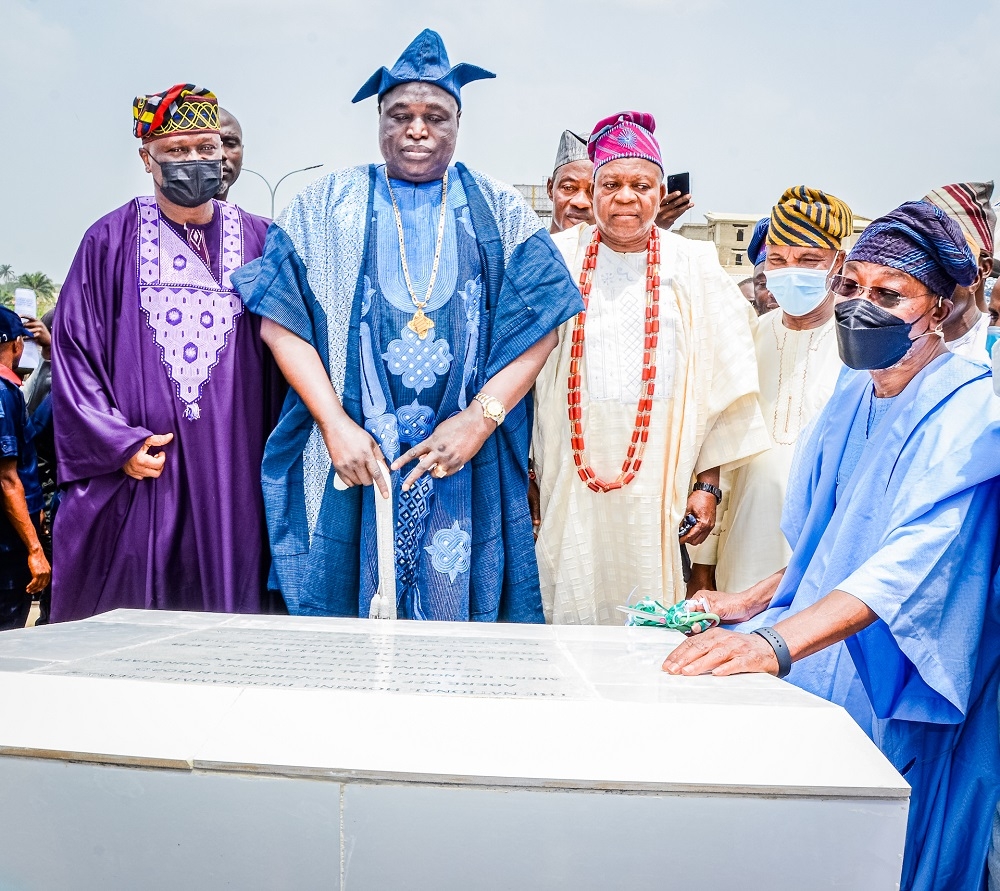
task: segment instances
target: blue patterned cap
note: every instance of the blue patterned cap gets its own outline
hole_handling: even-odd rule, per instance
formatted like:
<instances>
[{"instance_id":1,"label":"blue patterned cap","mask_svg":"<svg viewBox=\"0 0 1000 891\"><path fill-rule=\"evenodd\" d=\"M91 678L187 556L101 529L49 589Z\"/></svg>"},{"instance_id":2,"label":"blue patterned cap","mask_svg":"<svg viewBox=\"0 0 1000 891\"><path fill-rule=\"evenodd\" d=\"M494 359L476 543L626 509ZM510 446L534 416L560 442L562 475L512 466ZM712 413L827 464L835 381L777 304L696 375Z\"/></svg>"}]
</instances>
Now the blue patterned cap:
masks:
<instances>
[{"instance_id":1,"label":"blue patterned cap","mask_svg":"<svg viewBox=\"0 0 1000 891\"><path fill-rule=\"evenodd\" d=\"M978 265L959 225L940 208L926 201L906 202L890 213L872 222L862 233L848 256L847 261L870 262L900 270L921 281L933 294L950 299L957 284L966 287L972 284L978 273Z\"/></svg>"},{"instance_id":2,"label":"blue patterned cap","mask_svg":"<svg viewBox=\"0 0 1000 891\"><path fill-rule=\"evenodd\" d=\"M770 222L770 217L764 217L757 222L747 248L747 256L754 267L766 259L766 239Z\"/></svg>"},{"instance_id":3,"label":"blue patterned cap","mask_svg":"<svg viewBox=\"0 0 1000 891\"><path fill-rule=\"evenodd\" d=\"M465 84L476 80L495 78L495 74L479 67L466 63L451 66L442 38L433 30L425 29L406 48L391 70L384 67L378 69L353 97L352 104L377 95L380 101L386 92L402 84L414 82L425 82L439 87L453 96L461 109L460 89Z\"/></svg>"}]
</instances>

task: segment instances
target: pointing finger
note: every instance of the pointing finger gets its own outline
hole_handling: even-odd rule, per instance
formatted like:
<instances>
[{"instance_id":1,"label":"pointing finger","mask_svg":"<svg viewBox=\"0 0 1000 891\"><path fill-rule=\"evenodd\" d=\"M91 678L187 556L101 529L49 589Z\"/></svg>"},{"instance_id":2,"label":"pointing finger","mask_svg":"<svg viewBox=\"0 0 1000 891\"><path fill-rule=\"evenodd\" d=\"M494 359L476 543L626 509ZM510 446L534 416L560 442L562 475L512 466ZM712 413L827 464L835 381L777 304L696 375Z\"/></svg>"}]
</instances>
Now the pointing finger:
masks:
<instances>
[{"instance_id":1,"label":"pointing finger","mask_svg":"<svg viewBox=\"0 0 1000 891\"><path fill-rule=\"evenodd\" d=\"M390 495L389 489L386 483L386 476L389 474L383 462L381 461L372 454L367 460L367 465L372 475L373 481L384 499L388 499Z\"/></svg>"},{"instance_id":2,"label":"pointing finger","mask_svg":"<svg viewBox=\"0 0 1000 891\"><path fill-rule=\"evenodd\" d=\"M428 453L432 449L427 440L412 447L398 458L390 465L390 469L394 471L399 470L412 461Z\"/></svg>"},{"instance_id":3,"label":"pointing finger","mask_svg":"<svg viewBox=\"0 0 1000 891\"><path fill-rule=\"evenodd\" d=\"M428 452L421 457L417 464L410 473L404 482L402 487L403 491L407 491L424 473L428 473L436 466L437 458L432 456L432 453Z\"/></svg>"}]
</instances>

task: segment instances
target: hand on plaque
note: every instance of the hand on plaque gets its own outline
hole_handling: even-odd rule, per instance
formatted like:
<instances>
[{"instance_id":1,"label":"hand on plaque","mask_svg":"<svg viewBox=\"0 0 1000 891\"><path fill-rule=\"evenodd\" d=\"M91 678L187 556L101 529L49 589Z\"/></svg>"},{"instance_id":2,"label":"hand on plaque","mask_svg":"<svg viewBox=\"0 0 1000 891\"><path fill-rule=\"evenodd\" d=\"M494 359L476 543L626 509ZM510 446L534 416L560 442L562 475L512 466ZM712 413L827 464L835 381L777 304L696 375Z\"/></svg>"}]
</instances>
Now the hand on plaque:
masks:
<instances>
[{"instance_id":1,"label":"hand on plaque","mask_svg":"<svg viewBox=\"0 0 1000 891\"><path fill-rule=\"evenodd\" d=\"M673 675L693 676L707 674L722 676L743 673L767 673L777 676L779 668L777 658L771 646L759 635L714 628L703 633L686 639L663 661L662 670Z\"/></svg>"},{"instance_id":2,"label":"hand on plaque","mask_svg":"<svg viewBox=\"0 0 1000 891\"><path fill-rule=\"evenodd\" d=\"M761 611L753 598L749 597L747 592L731 593L702 588L692 595L693 600L700 600L706 611L718 615L723 624L732 624L747 621Z\"/></svg>"}]
</instances>

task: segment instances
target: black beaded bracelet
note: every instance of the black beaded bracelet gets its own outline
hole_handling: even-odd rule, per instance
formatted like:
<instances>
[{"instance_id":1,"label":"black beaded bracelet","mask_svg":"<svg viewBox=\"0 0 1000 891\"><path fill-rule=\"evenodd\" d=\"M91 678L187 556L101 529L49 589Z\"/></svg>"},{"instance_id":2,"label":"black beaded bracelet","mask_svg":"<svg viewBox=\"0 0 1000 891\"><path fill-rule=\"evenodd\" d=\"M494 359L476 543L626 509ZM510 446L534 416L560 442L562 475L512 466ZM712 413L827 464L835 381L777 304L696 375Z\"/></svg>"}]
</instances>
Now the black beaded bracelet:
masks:
<instances>
[{"instance_id":1,"label":"black beaded bracelet","mask_svg":"<svg viewBox=\"0 0 1000 891\"><path fill-rule=\"evenodd\" d=\"M791 655L788 647L782 636L772 627L767 626L756 630L750 633L756 634L763 638L773 648L778 664L778 679L785 678L790 672L792 665Z\"/></svg>"}]
</instances>

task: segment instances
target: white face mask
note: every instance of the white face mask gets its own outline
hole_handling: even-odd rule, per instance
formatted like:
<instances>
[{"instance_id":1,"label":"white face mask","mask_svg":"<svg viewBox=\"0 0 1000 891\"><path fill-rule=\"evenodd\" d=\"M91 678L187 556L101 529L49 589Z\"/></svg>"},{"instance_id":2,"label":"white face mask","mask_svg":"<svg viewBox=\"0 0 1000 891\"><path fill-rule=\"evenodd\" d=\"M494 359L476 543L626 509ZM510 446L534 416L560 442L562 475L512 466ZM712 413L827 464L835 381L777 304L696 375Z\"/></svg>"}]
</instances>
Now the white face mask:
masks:
<instances>
[{"instance_id":1,"label":"white face mask","mask_svg":"<svg viewBox=\"0 0 1000 891\"><path fill-rule=\"evenodd\" d=\"M765 271L767 287L783 311L792 316L804 316L816 309L828 295L827 279L837 261L836 255L828 271L798 267L791 267Z\"/></svg>"}]
</instances>

